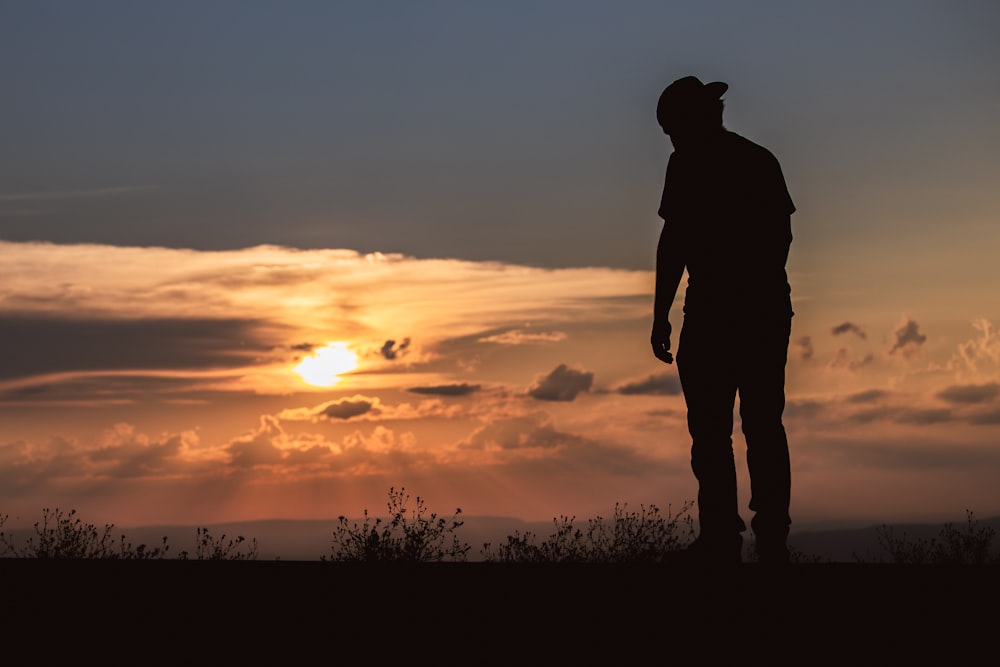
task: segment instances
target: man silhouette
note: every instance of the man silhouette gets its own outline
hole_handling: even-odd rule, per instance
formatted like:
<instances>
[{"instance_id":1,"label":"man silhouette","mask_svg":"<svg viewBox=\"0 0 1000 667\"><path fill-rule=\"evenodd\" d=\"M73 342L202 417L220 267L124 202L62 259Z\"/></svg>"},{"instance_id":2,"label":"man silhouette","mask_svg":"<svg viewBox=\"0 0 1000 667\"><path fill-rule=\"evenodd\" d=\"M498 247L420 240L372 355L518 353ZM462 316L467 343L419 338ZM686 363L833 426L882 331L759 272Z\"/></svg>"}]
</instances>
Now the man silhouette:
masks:
<instances>
[{"instance_id":1,"label":"man silhouette","mask_svg":"<svg viewBox=\"0 0 1000 667\"><path fill-rule=\"evenodd\" d=\"M684 553L709 563L740 563L745 525L739 513L733 443L733 411L737 393L751 484L752 525L759 563L787 563L790 491L789 450L781 416L784 408L784 375L792 316L790 289L785 266L792 237L790 217L795 210L777 159L766 149L726 129L722 122L724 82L704 83L690 75L668 85L659 98L656 118L672 144L659 213L664 222L657 249L654 319L650 340L655 357L672 364L669 313L685 268L688 274L677 360L692 441L691 466L698 483L699 536Z\"/></svg>"}]
</instances>

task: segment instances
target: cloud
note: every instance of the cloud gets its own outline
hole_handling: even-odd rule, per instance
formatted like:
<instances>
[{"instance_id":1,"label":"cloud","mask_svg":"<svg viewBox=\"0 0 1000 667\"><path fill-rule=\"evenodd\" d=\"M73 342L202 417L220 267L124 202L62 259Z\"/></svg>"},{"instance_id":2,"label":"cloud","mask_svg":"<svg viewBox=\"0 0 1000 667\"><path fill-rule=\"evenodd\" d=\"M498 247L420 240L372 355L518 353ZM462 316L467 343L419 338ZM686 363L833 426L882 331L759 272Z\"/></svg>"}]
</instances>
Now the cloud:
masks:
<instances>
[{"instance_id":1,"label":"cloud","mask_svg":"<svg viewBox=\"0 0 1000 667\"><path fill-rule=\"evenodd\" d=\"M798 419L811 420L816 418L822 414L826 407L826 403L813 399L789 399L785 405L783 416L791 420Z\"/></svg>"},{"instance_id":2,"label":"cloud","mask_svg":"<svg viewBox=\"0 0 1000 667\"><path fill-rule=\"evenodd\" d=\"M905 315L903 319L897 326L893 333L893 344L889 350L889 354L894 354L898 351L907 359L911 358L918 354L921 346L926 342L927 336L919 332L919 328L917 322Z\"/></svg>"},{"instance_id":3,"label":"cloud","mask_svg":"<svg viewBox=\"0 0 1000 667\"><path fill-rule=\"evenodd\" d=\"M985 384L957 385L950 386L938 392L936 396L945 401L956 404L978 404L992 401L1000 392L1000 384L994 382Z\"/></svg>"},{"instance_id":4,"label":"cloud","mask_svg":"<svg viewBox=\"0 0 1000 667\"><path fill-rule=\"evenodd\" d=\"M826 430L849 433L852 425L864 425L879 422L886 424L925 425L941 424L965 419L967 415L957 412L950 407L942 407L937 403L928 401L924 392L908 395L888 390L874 388L850 393L829 395L825 397L791 398L786 402L785 415L791 421L800 420L807 423L811 431Z\"/></svg>"},{"instance_id":5,"label":"cloud","mask_svg":"<svg viewBox=\"0 0 1000 667\"><path fill-rule=\"evenodd\" d=\"M216 373L206 373L200 379L193 373L177 371L85 371L66 373L54 373L0 382L0 403L21 405L76 406L102 406L125 405L148 401L150 397L157 396L164 401L175 401L177 393L189 398L202 382L209 385L221 376ZM228 377L235 380L239 376L235 370Z\"/></svg>"},{"instance_id":6,"label":"cloud","mask_svg":"<svg viewBox=\"0 0 1000 667\"><path fill-rule=\"evenodd\" d=\"M497 420L478 428L459 444L459 448L480 450L489 449L513 450L518 449L549 449L581 442L583 438L558 431L554 426L550 417L543 413L533 413L525 415Z\"/></svg>"},{"instance_id":7,"label":"cloud","mask_svg":"<svg viewBox=\"0 0 1000 667\"><path fill-rule=\"evenodd\" d=\"M687 460L663 459L648 456L640 451L560 430L546 412L534 413L496 420L480 427L457 445L460 450L474 456L474 461L489 461L494 464L496 472L510 475L512 479L537 479L546 487L550 486L558 479L579 479L597 473L597 479L607 475L639 478L651 474L688 472Z\"/></svg>"},{"instance_id":8,"label":"cloud","mask_svg":"<svg viewBox=\"0 0 1000 667\"><path fill-rule=\"evenodd\" d=\"M461 365L489 364L492 351L477 339L490 339L495 347L557 342L570 330L638 320L647 314L652 272L599 268L544 269L489 262L421 258L338 249L302 250L271 245L221 251L145 247L0 241L0 286L0 327L7 343L0 352L0 380L36 377L39 385L74 374L114 371L123 395L101 397L102 401L129 399L144 393L139 377L163 377L167 370L203 390L285 395L306 390L298 376L290 372L297 356L336 340L349 344L361 361L351 380L357 389L431 386L435 380L403 380L396 374L437 363L439 372ZM170 399L204 398L184 393L180 386ZM409 342L395 335L405 322ZM66 400L52 392L36 400ZM525 327L526 318L540 323L538 330ZM204 377L225 372L230 374L203 383ZM447 346L446 341L466 341L465 347ZM124 386L135 377L135 391ZM75 400L94 400L81 394Z\"/></svg>"},{"instance_id":9,"label":"cloud","mask_svg":"<svg viewBox=\"0 0 1000 667\"><path fill-rule=\"evenodd\" d=\"M908 471L928 471L932 480L948 479L947 471L961 471L960 479L968 479L975 473L985 470L994 470L1000 463L1000 451L974 443L949 440L947 433L943 433L940 440L900 440L886 437L879 432L870 434L862 433L852 438L844 438L839 435L821 435L803 444L798 457L807 457L827 469L835 470L847 467L853 470L861 469L869 473L886 471L893 475L904 474ZM844 482L851 477L846 474ZM945 427L949 432L953 427Z\"/></svg>"},{"instance_id":10,"label":"cloud","mask_svg":"<svg viewBox=\"0 0 1000 667\"><path fill-rule=\"evenodd\" d=\"M429 386L420 386L408 388L408 391L415 393L422 394L457 397L458 396L466 396L481 390L481 385L477 384L460 383L456 384Z\"/></svg>"},{"instance_id":11,"label":"cloud","mask_svg":"<svg viewBox=\"0 0 1000 667\"><path fill-rule=\"evenodd\" d=\"M644 413L646 415L652 417L661 417L671 418L686 417L686 412L681 410L665 409L657 409L655 410L650 410ZM661 424L657 423L655 428L659 429Z\"/></svg>"},{"instance_id":12,"label":"cloud","mask_svg":"<svg viewBox=\"0 0 1000 667\"><path fill-rule=\"evenodd\" d=\"M874 361L874 355L869 353L863 357L855 357L849 348L840 348L835 352L828 365L828 369L839 370L846 370L852 372L856 371L870 364Z\"/></svg>"},{"instance_id":13,"label":"cloud","mask_svg":"<svg viewBox=\"0 0 1000 667\"><path fill-rule=\"evenodd\" d=\"M548 343L559 342L567 338L567 334L561 331L541 332L531 333L518 329L513 329L505 332L478 338L478 342L501 344L502 345L521 345L531 343Z\"/></svg>"},{"instance_id":14,"label":"cloud","mask_svg":"<svg viewBox=\"0 0 1000 667\"><path fill-rule=\"evenodd\" d=\"M270 348L261 321L240 319L165 319L161 318L108 320L74 317L40 316L29 313L0 313L0 327L5 341L0 348L0 380L57 372L131 370L147 369L236 368L244 366L256 356L266 354Z\"/></svg>"},{"instance_id":15,"label":"cloud","mask_svg":"<svg viewBox=\"0 0 1000 667\"><path fill-rule=\"evenodd\" d=\"M328 401L312 407L288 408L276 413L275 418L284 421L307 421L316 423L332 421L377 421L410 420L432 418L453 419L464 416L474 416L480 408L474 407L467 410L458 405L445 403L438 399L425 400L416 405L405 403L394 405L387 405L378 398L358 394L350 397Z\"/></svg>"},{"instance_id":16,"label":"cloud","mask_svg":"<svg viewBox=\"0 0 1000 667\"><path fill-rule=\"evenodd\" d=\"M616 392L625 395L680 395L682 390L679 378L676 373L662 373L660 374L652 374L644 379L626 383L619 386L615 389Z\"/></svg>"},{"instance_id":17,"label":"cloud","mask_svg":"<svg viewBox=\"0 0 1000 667\"><path fill-rule=\"evenodd\" d=\"M147 477L166 473L175 468L180 456L187 450L197 446L198 442L197 435L193 432L165 435L161 440L154 440L143 434L137 433L134 424L120 423L105 432L100 447L86 455L90 461L99 465L104 474L114 477Z\"/></svg>"},{"instance_id":18,"label":"cloud","mask_svg":"<svg viewBox=\"0 0 1000 667\"><path fill-rule=\"evenodd\" d=\"M970 371L974 373L985 370L986 366L994 369L1000 365L1000 334L988 319L982 318L974 321L971 326L979 332L979 337L962 343L958 346L958 351L953 357L950 363L952 368Z\"/></svg>"},{"instance_id":19,"label":"cloud","mask_svg":"<svg viewBox=\"0 0 1000 667\"><path fill-rule=\"evenodd\" d=\"M814 350L811 338L810 336L802 336L795 339L794 342L795 347L798 351L798 357L800 361L807 362L811 361L814 355Z\"/></svg>"},{"instance_id":20,"label":"cloud","mask_svg":"<svg viewBox=\"0 0 1000 667\"><path fill-rule=\"evenodd\" d=\"M114 485L115 480L150 479L189 479L205 470L205 465L212 457L204 451L197 433L192 430L162 434L156 437L140 433L132 423L120 422L102 432L94 442L82 443L76 439L54 436L41 443L18 441L0 446L0 492L9 493L14 490L45 486L52 489L64 484L95 484L103 488ZM222 461L216 456L215 463Z\"/></svg>"},{"instance_id":21,"label":"cloud","mask_svg":"<svg viewBox=\"0 0 1000 667\"><path fill-rule=\"evenodd\" d=\"M603 474L641 476L653 470L676 472L680 468L687 470L686 463L679 467L676 461L665 462L631 449L561 430L554 423L551 416L543 411L496 420L481 426L458 444L459 450L477 453L477 460L490 460L499 465L511 467L518 478L523 475L540 476L551 478L564 475L568 471L600 470Z\"/></svg>"},{"instance_id":22,"label":"cloud","mask_svg":"<svg viewBox=\"0 0 1000 667\"><path fill-rule=\"evenodd\" d=\"M528 395L538 400L553 401L573 401L579 393L588 392L592 386L594 374L586 371L570 369L566 364L561 364L546 376L538 376L528 391Z\"/></svg>"},{"instance_id":23,"label":"cloud","mask_svg":"<svg viewBox=\"0 0 1000 667\"><path fill-rule=\"evenodd\" d=\"M347 420L370 412L376 409L376 402L367 400L357 400L346 399L338 401L332 402L322 409L319 415L326 418L333 419Z\"/></svg>"},{"instance_id":24,"label":"cloud","mask_svg":"<svg viewBox=\"0 0 1000 667\"><path fill-rule=\"evenodd\" d=\"M846 421L858 424L865 424L878 421L887 421L895 419L900 412L899 407L882 405L882 406L871 407L859 410L846 416Z\"/></svg>"},{"instance_id":25,"label":"cloud","mask_svg":"<svg viewBox=\"0 0 1000 667\"><path fill-rule=\"evenodd\" d=\"M382 414L381 401L376 397L370 397L362 395L353 395L355 396L325 402L311 408L298 408L286 409L276 415L276 419L291 421L301 421L348 420L366 415L375 416Z\"/></svg>"},{"instance_id":26,"label":"cloud","mask_svg":"<svg viewBox=\"0 0 1000 667\"><path fill-rule=\"evenodd\" d=\"M433 453L417 453L415 446L415 438L409 433L399 433L381 425L376 425L369 435L357 430L342 440L342 455L344 459L342 467L375 469L394 470L407 464L421 461L432 462L436 459Z\"/></svg>"},{"instance_id":27,"label":"cloud","mask_svg":"<svg viewBox=\"0 0 1000 667\"><path fill-rule=\"evenodd\" d=\"M850 403L870 403L879 401L890 395L888 391L876 389L872 389L859 392L852 394L846 398L846 401Z\"/></svg>"},{"instance_id":28,"label":"cloud","mask_svg":"<svg viewBox=\"0 0 1000 667\"><path fill-rule=\"evenodd\" d=\"M138 194L155 191L159 187L152 185L131 185L129 186L116 186L97 188L66 190L53 190L41 192L26 192L0 193L0 202L37 201L45 201L90 198L99 198Z\"/></svg>"},{"instance_id":29,"label":"cloud","mask_svg":"<svg viewBox=\"0 0 1000 667\"><path fill-rule=\"evenodd\" d=\"M896 415L896 421L899 423L925 425L942 423L954 420L955 416L950 409L944 408L905 408L898 411Z\"/></svg>"},{"instance_id":30,"label":"cloud","mask_svg":"<svg viewBox=\"0 0 1000 667\"><path fill-rule=\"evenodd\" d=\"M862 339L866 339L866 333L856 324L848 321L832 328L831 333L836 336L847 333L853 333Z\"/></svg>"},{"instance_id":31,"label":"cloud","mask_svg":"<svg viewBox=\"0 0 1000 667\"><path fill-rule=\"evenodd\" d=\"M975 413L969 416L969 423L976 425L996 425L1000 424L1000 408L987 411Z\"/></svg>"},{"instance_id":32,"label":"cloud","mask_svg":"<svg viewBox=\"0 0 1000 667\"><path fill-rule=\"evenodd\" d=\"M380 353L386 360L395 360L400 354L404 354L410 344L410 338L404 338L397 347L396 341L392 339L386 340L380 349Z\"/></svg>"},{"instance_id":33,"label":"cloud","mask_svg":"<svg viewBox=\"0 0 1000 667\"><path fill-rule=\"evenodd\" d=\"M17 292L5 291L0 312L30 312L83 319L84 315L106 319L184 318L266 320L292 327L304 335L293 340L299 342L336 331L339 339L375 334L382 345L402 322L433 342L458 336L513 329L529 315L541 321L614 321L645 316L651 291L651 272L599 268L544 269L493 262L414 258L396 254L364 253L343 249L302 250L277 246L261 246L225 251L205 251L152 247L129 247L87 244L17 243L0 240L0 253L6 260L0 267L0 285L17 285Z\"/></svg>"},{"instance_id":34,"label":"cloud","mask_svg":"<svg viewBox=\"0 0 1000 667\"><path fill-rule=\"evenodd\" d=\"M329 441L322 434L308 433L289 433L275 416L261 416L259 428L233 439L225 449L230 458L229 464L236 469L279 469L286 475L322 476L360 474L376 474L399 469L420 460L431 460L433 455L414 452L414 438L408 434L400 435L381 425L376 425L369 435L356 430L337 442Z\"/></svg>"},{"instance_id":35,"label":"cloud","mask_svg":"<svg viewBox=\"0 0 1000 667\"><path fill-rule=\"evenodd\" d=\"M863 409L846 416L846 421L858 424L866 424L878 421L888 421L899 424L930 425L950 422L960 418L951 409L934 407L919 407L884 405Z\"/></svg>"},{"instance_id":36,"label":"cloud","mask_svg":"<svg viewBox=\"0 0 1000 667\"><path fill-rule=\"evenodd\" d=\"M226 448L233 466L246 468L279 463L283 460L282 448L277 444L287 442L287 436L279 421L273 417L264 415L260 419L260 424L259 428L245 435L234 438Z\"/></svg>"}]
</instances>

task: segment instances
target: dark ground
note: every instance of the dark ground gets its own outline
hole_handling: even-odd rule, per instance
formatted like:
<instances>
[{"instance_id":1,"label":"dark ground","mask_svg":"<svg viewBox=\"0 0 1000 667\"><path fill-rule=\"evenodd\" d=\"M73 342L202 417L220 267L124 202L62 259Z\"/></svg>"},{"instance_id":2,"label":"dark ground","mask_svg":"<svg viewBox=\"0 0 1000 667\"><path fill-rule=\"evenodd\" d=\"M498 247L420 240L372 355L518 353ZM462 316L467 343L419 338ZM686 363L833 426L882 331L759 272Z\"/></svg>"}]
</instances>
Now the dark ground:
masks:
<instances>
[{"instance_id":1,"label":"dark ground","mask_svg":"<svg viewBox=\"0 0 1000 667\"><path fill-rule=\"evenodd\" d=\"M54 561L1 558L3 664L149 664L290 665L298 664L611 665L731 664L942 665L997 664L1000 654L995 639L1000 567L907 566L872 564L798 564L776 571L752 563L721 571L680 569L676 566L545 565L532 566L489 563L390 565L381 566L289 561Z\"/></svg>"}]
</instances>

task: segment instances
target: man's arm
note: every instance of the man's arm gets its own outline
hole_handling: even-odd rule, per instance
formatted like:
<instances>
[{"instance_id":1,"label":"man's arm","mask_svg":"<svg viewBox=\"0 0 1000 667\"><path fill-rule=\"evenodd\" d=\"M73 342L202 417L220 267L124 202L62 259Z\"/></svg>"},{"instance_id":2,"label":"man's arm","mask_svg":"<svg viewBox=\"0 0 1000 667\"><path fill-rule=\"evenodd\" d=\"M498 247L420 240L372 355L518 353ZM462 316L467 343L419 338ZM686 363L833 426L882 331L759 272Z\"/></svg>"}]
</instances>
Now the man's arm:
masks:
<instances>
[{"instance_id":1,"label":"man's arm","mask_svg":"<svg viewBox=\"0 0 1000 667\"><path fill-rule=\"evenodd\" d=\"M659 239L656 258L656 273L654 303L654 320L650 339L653 353L657 358L668 364L673 362L670 339L672 329L669 320L670 309L675 298L685 266L677 231L674 225L665 223Z\"/></svg>"}]
</instances>

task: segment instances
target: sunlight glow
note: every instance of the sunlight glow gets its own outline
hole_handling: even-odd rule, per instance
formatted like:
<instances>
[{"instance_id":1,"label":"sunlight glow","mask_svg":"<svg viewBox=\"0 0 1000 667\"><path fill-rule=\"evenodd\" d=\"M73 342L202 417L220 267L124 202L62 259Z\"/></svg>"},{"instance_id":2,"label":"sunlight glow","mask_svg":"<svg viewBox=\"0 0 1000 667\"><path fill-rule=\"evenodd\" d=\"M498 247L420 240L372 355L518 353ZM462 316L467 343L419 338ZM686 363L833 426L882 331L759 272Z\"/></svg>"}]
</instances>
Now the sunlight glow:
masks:
<instances>
[{"instance_id":1,"label":"sunlight glow","mask_svg":"<svg viewBox=\"0 0 1000 667\"><path fill-rule=\"evenodd\" d=\"M293 370L306 383L314 386L327 387L337 385L341 380L341 375L357 368L358 364L357 354L349 350L346 342L331 342L324 346L316 349L308 356L303 359Z\"/></svg>"}]
</instances>

